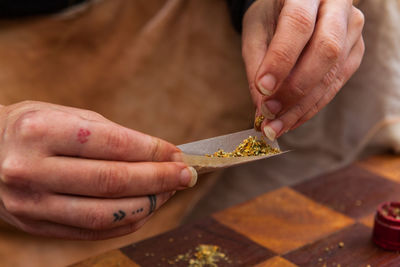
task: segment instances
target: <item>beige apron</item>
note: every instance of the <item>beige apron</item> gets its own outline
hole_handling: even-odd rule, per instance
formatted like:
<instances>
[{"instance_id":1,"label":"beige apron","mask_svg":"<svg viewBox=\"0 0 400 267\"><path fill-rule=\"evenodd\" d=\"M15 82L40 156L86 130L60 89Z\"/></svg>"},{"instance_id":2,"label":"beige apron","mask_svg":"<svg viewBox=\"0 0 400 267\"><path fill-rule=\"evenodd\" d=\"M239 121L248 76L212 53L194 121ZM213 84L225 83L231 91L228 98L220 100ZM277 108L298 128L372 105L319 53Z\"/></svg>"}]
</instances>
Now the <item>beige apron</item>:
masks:
<instances>
[{"instance_id":1,"label":"beige apron","mask_svg":"<svg viewBox=\"0 0 400 267\"><path fill-rule=\"evenodd\" d=\"M253 112L240 51L240 37L231 27L225 0L104 0L91 2L56 15L13 21L0 21L0 104L9 104L28 99L44 101L93 110L122 125L160 137L176 144L249 128L252 124ZM297 150L287 156L228 170L214 187L218 173L202 178L195 188L180 193L170 201L138 232L120 238L96 242L65 241L31 236L4 225L0 226L0 262L12 266L62 266L101 252L144 238L177 226L207 192L188 219L198 217L220 208L254 196L279 185L292 183L318 173L338 167L355 159L376 133L382 133L378 147L394 147L399 139L384 120L399 115L399 55L396 51L400 43L398 24L398 2L394 0L365 0L360 4L367 17L366 33L367 55L359 72L328 107L310 122L281 139L281 145Z\"/></svg>"},{"instance_id":2,"label":"beige apron","mask_svg":"<svg viewBox=\"0 0 400 267\"><path fill-rule=\"evenodd\" d=\"M59 14L16 21L0 21L0 104L9 104L25 100L38 100L93 110L120 124L167 140L176 144L213 136L251 127L253 110L249 94L240 52L240 37L231 26L225 0L150 0L106 0L92 2ZM201 196L215 181L216 175L200 178L199 185L176 196L138 232L121 238L96 242L76 242L34 237L18 231L11 231L9 227L0 228L0 262L8 266L60 266L78 261L85 257L147 237L177 226Z\"/></svg>"}]
</instances>

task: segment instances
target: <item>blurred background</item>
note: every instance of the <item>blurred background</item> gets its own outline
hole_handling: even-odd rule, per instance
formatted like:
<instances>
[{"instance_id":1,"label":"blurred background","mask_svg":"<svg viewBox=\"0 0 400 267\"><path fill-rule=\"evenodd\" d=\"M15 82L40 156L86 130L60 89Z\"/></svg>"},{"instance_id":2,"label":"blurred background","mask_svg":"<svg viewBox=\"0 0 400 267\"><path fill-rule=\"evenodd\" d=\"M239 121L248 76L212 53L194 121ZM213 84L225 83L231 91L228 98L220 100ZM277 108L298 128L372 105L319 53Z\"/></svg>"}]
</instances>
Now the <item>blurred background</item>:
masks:
<instances>
[{"instance_id":1,"label":"blurred background","mask_svg":"<svg viewBox=\"0 0 400 267\"><path fill-rule=\"evenodd\" d=\"M226 0L102 0L83 3L56 14L15 19L0 19L0 103L5 105L27 100L36 100L92 110L121 125L159 137L177 145L187 142L251 128L253 124L254 110L250 97L241 52L240 35L232 28ZM194 188L178 193L138 232L115 239L93 242L70 241L32 236L0 222L0 266L65 266L96 254L140 240L246 200L285 184L291 184L318 174L338 168L362 156L390 149L397 152L400 137L398 129L400 70L400 33L399 0L363 0L358 4L366 17L365 31L366 55L359 71L342 90L332 103L309 122L279 139L281 147L295 150L287 155L199 177L199 183Z\"/></svg>"}]
</instances>

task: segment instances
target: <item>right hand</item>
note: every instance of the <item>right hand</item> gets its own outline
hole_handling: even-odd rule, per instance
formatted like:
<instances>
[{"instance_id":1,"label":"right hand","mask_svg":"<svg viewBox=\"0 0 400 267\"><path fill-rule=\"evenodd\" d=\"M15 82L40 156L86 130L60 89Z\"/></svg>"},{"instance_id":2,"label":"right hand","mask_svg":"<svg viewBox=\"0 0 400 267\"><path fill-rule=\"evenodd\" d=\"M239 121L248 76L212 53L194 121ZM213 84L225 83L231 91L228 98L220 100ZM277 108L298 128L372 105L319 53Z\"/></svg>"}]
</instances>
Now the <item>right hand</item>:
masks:
<instances>
[{"instance_id":1,"label":"right hand","mask_svg":"<svg viewBox=\"0 0 400 267\"><path fill-rule=\"evenodd\" d=\"M194 186L197 179L196 171L182 162L180 150L170 143L118 125L91 111L39 102L26 102L0 107L0 217L9 223L29 233L46 236L73 239L93 240L110 238L130 233L141 227L153 211L158 208L173 195L175 191Z\"/></svg>"},{"instance_id":2,"label":"right hand","mask_svg":"<svg viewBox=\"0 0 400 267\"><path fill-rule=\"evenodd\" d=\"M265 136L272 140L276 139L286 132L295 129L310 119L325 107L334 97L360 66L365 49L362 33L364 22L364 16L362 12L352 5L353 0L258 0L247 10L243 21L242 50L252 97L257 109L256 117L262 114L266 119L259 125Z\"/></svg>"}]
</instances>

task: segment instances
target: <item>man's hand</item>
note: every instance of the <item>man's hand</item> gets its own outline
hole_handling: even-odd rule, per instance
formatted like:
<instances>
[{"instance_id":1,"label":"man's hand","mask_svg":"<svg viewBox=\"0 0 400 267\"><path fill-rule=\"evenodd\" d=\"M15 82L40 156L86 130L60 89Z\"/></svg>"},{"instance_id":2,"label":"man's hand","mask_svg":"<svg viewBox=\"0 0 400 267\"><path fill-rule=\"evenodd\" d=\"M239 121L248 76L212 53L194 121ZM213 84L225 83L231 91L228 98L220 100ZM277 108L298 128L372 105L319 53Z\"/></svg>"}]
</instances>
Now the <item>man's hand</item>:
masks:
<instances>
[{"instance_id":1,"label":"man's hand","mask_svg":"<svg viewBox=\"0 0 400 267\"><path fill-rule=\"evenodd\" d=\"M195 170L181 162L180 151L173 145L162 140L119 126L94 112L39 102L23 102L17 104L0 108L0 218L29 233L62 238L92 240L109 238L133 232L143 225L153 211L157 209L178 190L191 187L196 183L197 175Z\"/></svg>"},{"instance_id":2,"label":"man's hand","mask_svg":"<svg viewBox=\"0 0 400 267\"><path fill-rule=\"evenodd\" d=\"M261 125L261 129L268 138L273 140L289 130L296 128L312 117L331 101L336 94L358 68L361 62L364 51L364 44L362 36L364 17L360 10L354 7L351 0L257 0L246 13L243 21L242 50L252 97L257 109L256 116L262 114L266 119Z\"/></svg>"}]
</instances>

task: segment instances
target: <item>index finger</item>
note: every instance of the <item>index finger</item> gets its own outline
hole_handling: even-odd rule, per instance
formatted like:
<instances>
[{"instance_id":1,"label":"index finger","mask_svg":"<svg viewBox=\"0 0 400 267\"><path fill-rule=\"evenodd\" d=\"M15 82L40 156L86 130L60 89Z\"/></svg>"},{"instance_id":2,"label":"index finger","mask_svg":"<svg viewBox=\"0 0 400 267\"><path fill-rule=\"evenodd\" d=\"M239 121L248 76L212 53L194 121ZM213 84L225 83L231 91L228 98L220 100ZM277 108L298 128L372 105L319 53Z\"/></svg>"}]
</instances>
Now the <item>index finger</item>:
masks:
<instances>
[{"instance_id":1,"label":"index finger","mask_svg":"<svg viewBox=\"0 0 400 267\"><path fill-rule=\"evenodd\" d=\"M180 150L175 146L161 139L144 134L107 121L99 121L89 120L75 114L68 113L61 111L48 112L44 111L36 111L25 114L17 121L16 126L15 134L19 135L19 138L29 142L38 142L46 144L44 153L52 156L54 155L71 156L94 159L99 159L121 161L179 161L180 157Z\"/></svg>"},{"instance_id":2,"label":"index finger","mask_svg":"<svg viewBox=\"0 0 400 267\"><path fill-rule=\"evenodd\" d=\"M310 39L314 30L320 0L286 0L279 16L276 31L272 39L263 61L260 66L256 78L257 87L261 94L268 96L273 95L278 87L286 78L294 67L304 48Z\"/></svg>"}]
</instances>

